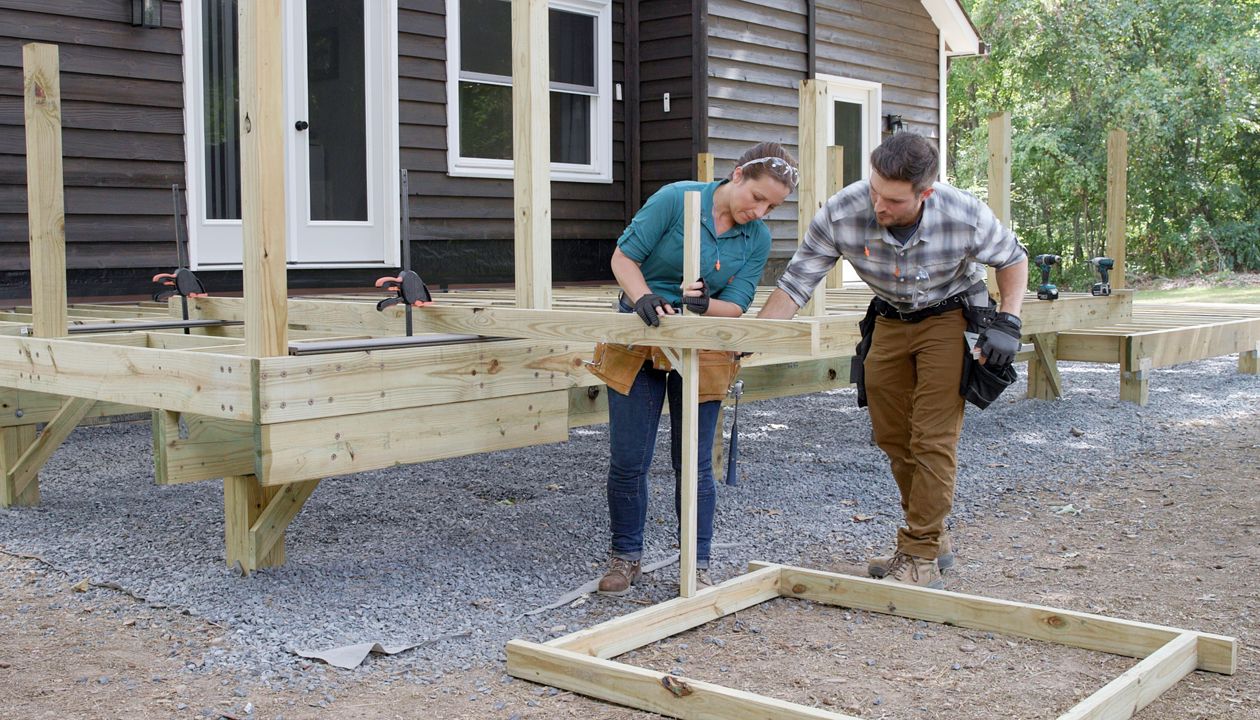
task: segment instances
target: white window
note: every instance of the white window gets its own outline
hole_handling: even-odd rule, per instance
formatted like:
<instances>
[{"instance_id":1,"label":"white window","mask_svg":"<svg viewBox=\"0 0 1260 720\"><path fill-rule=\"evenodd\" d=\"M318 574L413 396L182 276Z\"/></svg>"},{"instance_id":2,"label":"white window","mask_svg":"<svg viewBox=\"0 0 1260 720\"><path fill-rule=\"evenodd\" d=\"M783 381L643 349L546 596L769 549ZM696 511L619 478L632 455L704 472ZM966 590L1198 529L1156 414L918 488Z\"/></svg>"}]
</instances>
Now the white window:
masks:
<instances>
[{"instance_id":1,"label":"white window","mask_svg":"<svg viewBox=\"0 0 1260 720\"><path fill-rule=\"evenodd\" d=\"M499 178L512 178L512 109L511 4L506 0L447 0L447 58L448 166L450 175ZM549 3L551 178L558 181L612 182L611 0L553 0Z\"/></svg>"}]
</instances>

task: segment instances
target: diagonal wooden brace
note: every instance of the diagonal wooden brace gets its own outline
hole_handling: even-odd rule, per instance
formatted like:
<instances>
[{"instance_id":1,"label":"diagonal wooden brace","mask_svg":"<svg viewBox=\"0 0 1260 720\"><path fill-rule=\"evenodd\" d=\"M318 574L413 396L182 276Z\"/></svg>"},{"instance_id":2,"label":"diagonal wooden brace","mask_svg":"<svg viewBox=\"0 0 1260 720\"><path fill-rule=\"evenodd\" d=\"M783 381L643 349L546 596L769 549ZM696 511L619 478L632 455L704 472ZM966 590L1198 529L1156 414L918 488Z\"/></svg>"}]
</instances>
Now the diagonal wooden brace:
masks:
<instances>
[{"instance_id":1,"label":"diagonal wooden brace","mask_svg":"<svg viewBox=\"0 0 1260 720\"><path fill-rule=\"evenodd\" d=\"M227 564L238 568L243 576L262 568L283 565L285 561L284 534L287 527L313 492L320 480L312 480L271 487L263 486L253 474L224 477L224 494L226 557Z\"/></svg>"},{"instance_id":2,"label":"diagonal wooden brace","mask_svg":"<svg viewBox=\"0 0 1260 720\"><path fill-rule=\"evenodd\" d=\"M29 446L24 448L11 464L4 462L3 490L0 494L0 505L32 505L38 502L37 473L42 466L86 415L95 403L94 398L69 398ZM8 440L4 453L7 458L16 454L13 440ZM15 447L25 444L18 442Z\"/></svg>"}]
</instances>

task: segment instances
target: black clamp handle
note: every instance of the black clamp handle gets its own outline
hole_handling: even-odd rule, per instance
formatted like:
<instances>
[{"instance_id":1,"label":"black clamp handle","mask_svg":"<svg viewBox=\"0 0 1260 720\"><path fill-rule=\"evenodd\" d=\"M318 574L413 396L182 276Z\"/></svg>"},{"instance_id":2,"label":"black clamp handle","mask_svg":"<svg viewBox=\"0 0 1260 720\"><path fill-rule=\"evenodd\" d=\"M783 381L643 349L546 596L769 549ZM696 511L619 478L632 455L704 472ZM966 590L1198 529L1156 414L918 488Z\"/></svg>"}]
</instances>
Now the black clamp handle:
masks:
<instances>
[{"instance_id":1,"label":"black clamp handle","mask_svg":"<svg viewBox=\"0 0 1260 720\"><path fill-rule=\"evenodd\" d=\"M403 304L416 307L422 307L433 304L431 293L418 274L410 270L402 270L397 277L381 277L374 283L377 288L394 289L398 292L396 296L384 298L376 304L377 310L381 311L396 304Z\"/></svg>"},{"instance_id":2,"label":"black clamp handle","mask_svg":"<svg viewBox=\"0 0 1260 720\"><path fill-rule=\"evenodd\" d=\"M163 302L173 296L177 295L187 298L205 297L209 296L200 280L192 271L186 268L178 268L172 273L163 273L155 275L152 281L174 289L159 290L153 296L154 301Z\"/></svg>"}]
</instances>

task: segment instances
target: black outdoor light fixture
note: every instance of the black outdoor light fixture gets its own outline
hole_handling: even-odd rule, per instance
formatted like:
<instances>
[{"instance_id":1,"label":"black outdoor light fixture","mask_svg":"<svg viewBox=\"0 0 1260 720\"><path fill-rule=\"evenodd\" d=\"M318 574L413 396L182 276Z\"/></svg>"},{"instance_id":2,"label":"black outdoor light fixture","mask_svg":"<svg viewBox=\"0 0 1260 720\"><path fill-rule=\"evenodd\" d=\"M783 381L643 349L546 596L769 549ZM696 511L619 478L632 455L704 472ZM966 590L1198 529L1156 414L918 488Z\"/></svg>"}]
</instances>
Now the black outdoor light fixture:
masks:
<instances>
[{"instance_id":1,"label":"black outdoor light fixture","mask_svg":"<svg viewBox=\"0 0 1260 720\"><path fill-rule=\"evenodd\" d=\"M157 28L161 26L161 20L162 0L130 0L131 8L131 26L142 26L148 28Z\"/></svg>"},{"instance_id":2,"label":"black outdoor light fixture","mask_svg":"<svg viewBox=\"0 0 1260 720\"><path fill-rule=\"evenodd\" d=\"M896 114L888 114L884 116L885 124L885 131L892 134L899 132L905 129L905 126L902 115Z\"/></svg>"}]
</instances>

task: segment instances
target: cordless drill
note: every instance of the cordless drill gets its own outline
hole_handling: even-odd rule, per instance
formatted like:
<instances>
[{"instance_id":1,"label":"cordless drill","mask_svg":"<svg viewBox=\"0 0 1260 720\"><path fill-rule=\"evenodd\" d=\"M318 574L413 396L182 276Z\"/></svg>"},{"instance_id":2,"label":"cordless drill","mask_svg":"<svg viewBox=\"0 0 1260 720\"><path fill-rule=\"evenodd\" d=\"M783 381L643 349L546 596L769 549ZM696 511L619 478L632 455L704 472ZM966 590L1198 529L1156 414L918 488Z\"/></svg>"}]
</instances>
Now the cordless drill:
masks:
<instances>
[{"instance_id":1,"label":"cordless drill","mask_svg":"<svg viewBox=\"0 0 1260 720\"><path fill-rule=\"evenodd\" d=\"M1052 301L1058 299L1059 295L1058 289L1056 285L1050 283L1050 273L1051 267L1061 262L1061 256L1050 254L1042 254L1036 256L1033 261L1041 271L1041 284L1038 289L1037 294L1038 299Z\"/></svg>"},{"instance_id":2,"label":"cordless drill","mask_svg":"<svg viewBox=\"0 0 1260 720\"><path fill-rule=\"evenodd\" d=\"M1114 268L1115 261L1111 258L1105 257L1097 257L1088 261L1099 271L1101 282L1096 283L1092 286L1091 293L1095 296L1107 296L1111 294L1111 287L1109 281L1109 271Z\"/></svg>"}]
</instances>

